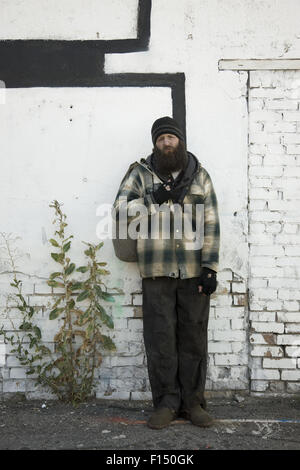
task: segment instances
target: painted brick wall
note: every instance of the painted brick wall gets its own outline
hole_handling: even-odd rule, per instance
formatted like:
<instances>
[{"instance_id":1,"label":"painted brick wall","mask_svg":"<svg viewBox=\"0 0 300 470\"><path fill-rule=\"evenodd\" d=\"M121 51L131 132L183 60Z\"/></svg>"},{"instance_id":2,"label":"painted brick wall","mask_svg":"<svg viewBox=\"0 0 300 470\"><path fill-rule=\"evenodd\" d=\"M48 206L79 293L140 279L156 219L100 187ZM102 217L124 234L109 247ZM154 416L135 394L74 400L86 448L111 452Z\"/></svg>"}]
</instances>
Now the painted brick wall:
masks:
<instances>
[{"instance_id":1,"label":"painted brick wall","mask_svg":"<svg viewBox=\"0 0 300 470\"><path fill-rule=\"evenodd\" d=\"M207 391L248 390L255 394L299 391L300 375L299 277L300 271L299 232L300 165L300 71L249 72L249 92L246 96L247 70L218 70L218 61L225 57L282 58L288 51L290 60L299 58L299 2L277 2L275 9L272 0L261 0L253 10L252 2L229 0L222 10L220 1L196 2L188 0L152 0L151 22L142 21L143 30L137 31L137 0L92 1L84 12L97 19L96 24L85 14L62 15L59 1L51 1L52 17L40 25L30 10L41 1L12 1L5 2L7 13L0 17L0 39L45 38L48 52L53 46L53 39L83 41L93 39L105 40L91 61L60 62L47 73L47 56L26 55L30 71L12 74L10 58L19 71L18 48L13 58L10 51L1 62L0 86L8 86L1 105L0 119L2 152L1 173L3 231L20 236L20 247L25 260L20 267L23 291L31 305L36 307L38 320L47 346L51 347L57 324L48 320L49 306L53 293L44 280L52 269L49 263L48 241L53 232L47 205L54 197L63 202L72 223L71 231L83 240L93 241L97 219L94 211L99 204L113 201L121 178L131 162L151 150L150 127L156 117L174 113L186 122L189 147L199 158L212 177L220 203L222 222L222 260L217 293L212 297L209 327L209 359ZM106 356L98 372L97 397L134 399L151 397L142 334L142 302L140 281L136 270L118 262L110 248L105 248L104 259L110 262L114 276L124 283L125 297L116 296L116 304L108 305L115 320L114 338L118 352ZM35 387L33 378L27 377L8 346L0 343L0 396L22 391L29 398L49 397L46 391ZM8 313L5 308L10 279L0 257L0 323L10 328L9 314L18 328L19 313L12 303ZM139 39L135 53L126 41L123 52L117 53L116 44L107 44L106 39ZM34 19L34 25L24 21L24 13ZM75 34L69 23L79 20ZM249 228L247 217L247 194L249 198ZM76 43L70 58L77 57ZM8 21L11 15L17 20L14 24ZM171 75L175 81L166 86ZM249 120L249 156L248 151L248 116ZM119 15L121 7L127 15ZM274 23L277 29L274 42Z\"/></svg>"},{"instance_id":2,"label":"painted brick wall","mask_svg":"<svg viewBox=\"0 0 300 470\"><path fill-rule=\"evenodd\" d=\"M247 289L245 281L230 270L224 270L218 274L219 282L217 292L212 296L209 325L209 361L207 381L207 390L215 391L234 390L243 390L248 389L248 378L247 303ZM106 357L105 367L99 371L99 385L97 391L97 398L112 398L151 399L150 387L148 377L143 340L142 311L142 290L137 290L126 296L126 301L117 307L113 306L112 311L114 318L120 316L120 329L115 331L114 338L119 346L119 350L114 356Z\"/></svg>"},{"instance_id":3,"label":"painted brick wall","mask_svg":"<svg viewBox=\"0 0 300 470\"><path fill-rule=\"evenodd\" d=\"M219 282L217 292L212 296L209 325L209 362L207 382L207 390L217 391L232 390L248 390L248 385L247 296L246 282L230 270L224 270L218 276ZM103 333L111 335L118 349L114 354L104 353L103 362L96 375L96 396L100 398L133 399L151 399L143 339L142 308L142 293L140 289L126 292L124 296L111 292L115 298L115 303L106 303L105 309L114 317L115 330L103 329ZM5 398L16 392L24 393L27 398L55 398L55 396L35 384L34 375L26 376L25 370L11 352L12 346L2 344L0 351L0 393ZM43 339L47 347L54 349L53 338L58 328L58 322L48 320L53 295L60 291L50 287L40 279L35 279L19 274L18 278L23 281L22 292L28 303L36 309L35 319L42 332ZM11 320L16 330L21 320L20 314L14 302L1 295L0 323L9 331L14 331ZM2 292L7 292L9 284L9 275L1 274Z\"/></svg>"},{"instance_id":4,"label":"painted brick wall","mask_svg":"<svg viewBox=\"0 0 300 470\"><path fill-rule=\"evenodd\" d=\"M300 390L300 315L299 311L300 291L300 206L300 71L289 71L250 71L249 108L249 237L250 255L249 298L251 390L256 393L267 392L296 392Z\"/></svg>"},{"instance_id":5,"label":"painted brick wall","mask_svg":"<svg viewBox=\"0 0 300 470\"><path fill-rule=\"evenodd\" d=\"M223 269L219 274L218 291L212 296L209 327L209 362L207 382L207 391L250 390L253 394L280 393L292 393L300 391L300 238L299 234L300 218L299 204L300 194L300 71L250 71L249 76L249 154L248 161L249 183L248 187L249 199L249 279L242 278L230 269ZM142 333L142 291L133 287L126 290L125 298L116 296L116 304L109 306L115 322L114 339L119 350L113 355L106 355L98 374L97 397L133 399L151 398ZM45 396L50 397L45 391L35 387L33 378L28 378L8 348L0 344L0 392L6 395L15 392L25 393L28 398ZM53 347L51 343L56 327L55 323L48 321L48 304L54 291L41 279L23 276L23 290L31 304L37 308L39 322L47 345ZM1 323L9 324L3 295L1 300ZM17 326L20 313L10 304L10 314ZM4 272L1 276L2 291L7 293L8 277Z\"/></svg>"}]
</instances>

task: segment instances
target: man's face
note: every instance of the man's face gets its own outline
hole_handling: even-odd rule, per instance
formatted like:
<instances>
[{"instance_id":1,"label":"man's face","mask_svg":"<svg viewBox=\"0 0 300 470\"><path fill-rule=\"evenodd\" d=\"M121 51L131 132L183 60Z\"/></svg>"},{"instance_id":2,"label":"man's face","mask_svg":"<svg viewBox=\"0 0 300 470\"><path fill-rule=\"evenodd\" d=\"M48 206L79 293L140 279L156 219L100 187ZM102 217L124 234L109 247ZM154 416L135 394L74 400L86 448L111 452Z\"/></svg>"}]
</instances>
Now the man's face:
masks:
<instances>
[{"instance_id":1,"label":"man's face","mask_svg":"<svg viewBox=\"0 0 300 470\"><path fill-rule=\"evenodd\" d=\"M166 155L175 153L174 152L178 147L179 141L178 137L172 134L162 134L157 138L156 142L156 146L160 151L161 153Z\"/></svg>"},{"instance_id":2,"label":"man's face","mask_svg":"<svg viewBox=\"0 0 300 470\"><path fill-rule=\"evenodd\" d=\"M157 139L153 150L154 156L155 165L158 171L163 175L168 175L174 171L178 171L185 168L188 159L183 140L181 142L178 137L172 134L161 134Z\"/></svg>"}]
</instances>

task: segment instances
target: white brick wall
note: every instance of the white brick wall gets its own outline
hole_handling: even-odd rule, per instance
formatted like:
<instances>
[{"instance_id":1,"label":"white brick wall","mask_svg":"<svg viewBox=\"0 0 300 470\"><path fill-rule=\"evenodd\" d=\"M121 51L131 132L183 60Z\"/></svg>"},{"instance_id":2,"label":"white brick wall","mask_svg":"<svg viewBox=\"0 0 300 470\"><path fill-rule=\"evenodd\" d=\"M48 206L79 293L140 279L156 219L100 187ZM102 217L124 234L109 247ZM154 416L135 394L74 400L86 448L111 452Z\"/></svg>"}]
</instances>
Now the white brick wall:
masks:
<instances>
[{"instance_id":1,"label":"white brick wall","mask_svg":"<svg viewBox=\"0 0 300 470\"><path fill-rule=\"evenodd\" d=\"M226 390L243 390L248 389L248 346L246 338L247 321L247 286L245 281L230 270L224 270L218 274L219 285L216 294L212 295L209 325L209 342L208 346L209 358L209 362L207 382L207 389L219 391Z\"/></svg>"},{"instance_id":2,"label":"white brick wall","mask_svg":"<svg viewBox=\"0 0 300 470\"><path fill-rule=\"evenodd\" d=\"M247 289L245 281L230 270L224 270L218 276L219 282L217 292L212 297L209 324L209 366L207 388L213 390L248 389L248 348L246 336L247 322ZM101 398L132 399L151 399L150 387L143 341L142 302L142 292L136 291L126 293L125 297L115 295L116 302L107 306L108 311L113 315L115 327L113 331L106 328L104 333L111 335L117 347L117 351L111 354L104 353L103 362L97 374L98 380L96 388L96 397ZM27 377L23 368L11 352L11 347L7 344L1 353L0 372L3 378L3 392L5 396L18 392L23 393L29 398L56 398L47 391L34 385L33 376ZM37 320L48 347L54 347L51 341L57 330L57 322L48 320L50 302L51 303L53 293L40 281L38 285L28 283L26 293L30 305L38 307ZM17 309L12 307L9 312L16 326L20 323L20 313ZM9 320L4 317L1 322L7 326L11 326Z\"/></svg>"},{"instance_id":3,"label":"white brick wall","mask_svg":"<svg viewBox=\"0 0 300 470\"><path fill-rule=\"evenodd\" d=\"M249 380L252 393L293 393L300 390L300 214L299 206L300 188L300 71L250 71L249 90L249 153L248 157L249 207L249 279L242 279L230 269L224 268L218 275L219 284L216 294L212 296L209 326L209 362L207 382L207 390L249 390ZM99 381L97 387L96 397L128 399L151 398L143 341L142 320L142 294L140 290L129 289L124 297L116 296L117 304L110 307L115 321L115 330L111 333L117 346L117 352L111 355L105 354L103 365L99 370ZM3 379L3 393L23 392L29 397L41 396L45 392L33 386L33 382L24 375L23 371L6 345L5 352L1 351L0 373ZM51 341L56 324L47 321L48 307L52 297L52 289L41 281L29 283L28 279L24 285L30 305L39 307L39 324L45 331L47 341ZM17 326L20 313L12 306L11 310ZM1 308L0 317L6 304L1 290L0 296ZM4 316L1 321L8 322Z\"/></svg>"},{"instance_id":4,"label":"white brick wall","mask_svg":"<svg viewBox=\"0 0 300 470\"><path fill-rule=\"evenodd\" d=\"M300 267L300 212L299 208L300 186L300 71L250 71L249 108L249 242L250 247L249 260L250 269L249 290L249 306L251 387L252 392L295 392L300 378L299 358L300 354L300 315L299 311L300 289L299 281Z\"/></svg>"}]
</instances>

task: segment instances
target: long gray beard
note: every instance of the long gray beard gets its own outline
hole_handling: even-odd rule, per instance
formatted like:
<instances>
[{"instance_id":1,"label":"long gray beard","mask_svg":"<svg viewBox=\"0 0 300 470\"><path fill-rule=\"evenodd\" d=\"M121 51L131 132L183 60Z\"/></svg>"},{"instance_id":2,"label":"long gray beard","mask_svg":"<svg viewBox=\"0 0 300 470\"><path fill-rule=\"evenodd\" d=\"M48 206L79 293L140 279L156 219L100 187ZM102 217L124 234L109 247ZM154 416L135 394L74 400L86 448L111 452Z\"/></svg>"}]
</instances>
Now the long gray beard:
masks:
<instances>
[{"instance_id":1,"label":"long gray beard","mask_svg":"<svg viewBox=\"0 0 300 470\"><path fill-rule=\"evenodd\" d=\"M166 155L155 146L153 150L153 164L158 173L164 176L171 174L173 172L182 170L186 167L188 160L188 156L185 147L184 143L180 139L178 146L173 152Z\"/></svg>"}]
</instances>

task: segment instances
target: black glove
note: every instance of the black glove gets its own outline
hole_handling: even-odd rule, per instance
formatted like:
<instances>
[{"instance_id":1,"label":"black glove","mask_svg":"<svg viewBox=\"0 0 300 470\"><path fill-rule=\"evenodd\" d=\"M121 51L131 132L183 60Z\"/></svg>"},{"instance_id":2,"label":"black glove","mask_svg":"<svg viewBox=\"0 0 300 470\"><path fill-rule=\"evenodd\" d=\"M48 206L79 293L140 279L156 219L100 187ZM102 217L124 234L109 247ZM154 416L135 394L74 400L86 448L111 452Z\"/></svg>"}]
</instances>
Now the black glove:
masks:
<instances>
[{"instance_id":1,"label":"black glove","mask_svg":"<svg viewBox=\"0 0 300 470\"><path fill-rule=\"evenodd\" d=\"M180 197L182 192L182 187L177 187L179 188L173 187L172 186L170 193L171 191L171 196L170 198L172 199L173 203L178 203Z\"/></svg>"},{"instance_id":2,"label":"black glove","mask_svg":"<svg viewBox=\"0 0 300 470\"><path fill-rule=\"evenodd\" d=\"M216 272L208 268L204 267L203 266L203 270L199 278L199 285L203 287L202 288L201 294L202 293L206 295L210 295L215 291L217 287Z\"/></svg>"},{"instance_id":3,"label":"black glove","mask_svg":"<svg viewBox=\"0 0 300 470\"><path fill-rule=\"evenodd\" d=\"M169 181L169 182L161 184L156 191L153 192L152 195L156 203L161 204L166 201L170 199L174 202L178 202L180 195L181 195L182 187L180 187L177 189L174 187L172 187L172 183Z\"/></svg>"},{"instance_id":4,"label":"black glove","mask_svg":"<svg viewBox=\"0 0 300 470\"><path fill-rule=\"evenodd\" d=\"M170 199L171 199L171 190L170 183L164 183L160 185L156 191L153 191L152 196L154 200L156 203L161 204ZM170 189L165 189L168 188Z\"/></svg>"}]
</instances>

